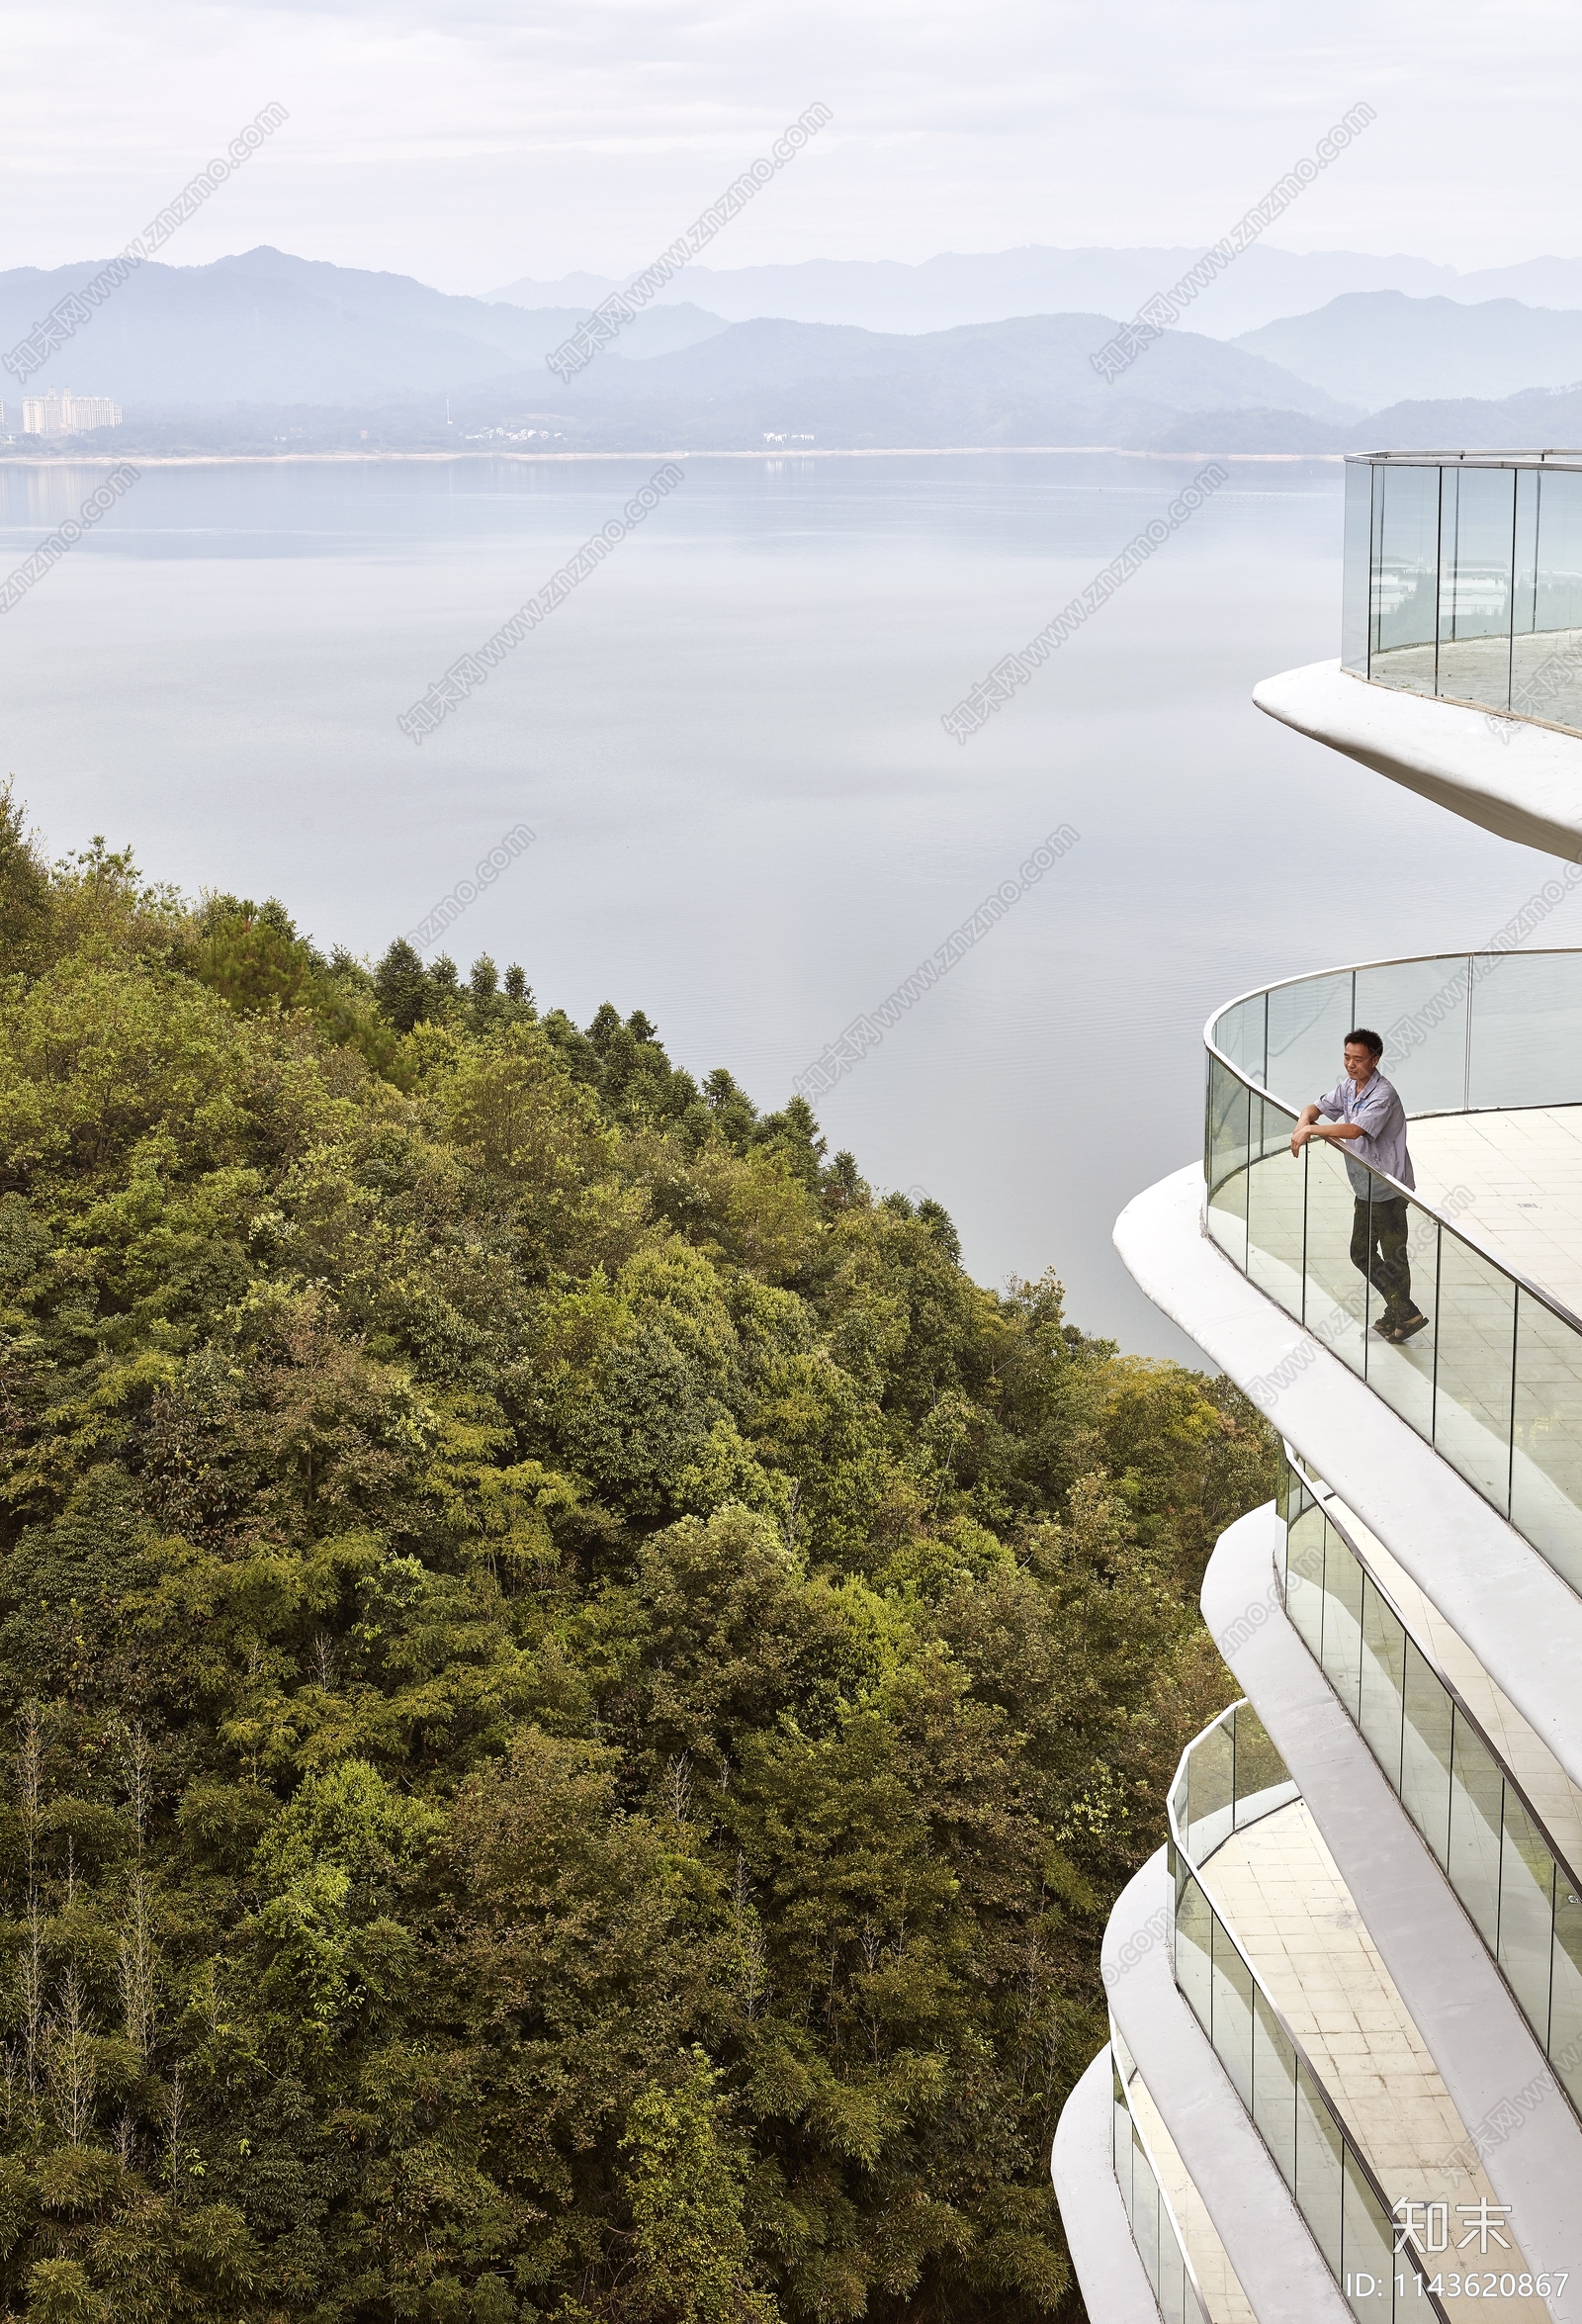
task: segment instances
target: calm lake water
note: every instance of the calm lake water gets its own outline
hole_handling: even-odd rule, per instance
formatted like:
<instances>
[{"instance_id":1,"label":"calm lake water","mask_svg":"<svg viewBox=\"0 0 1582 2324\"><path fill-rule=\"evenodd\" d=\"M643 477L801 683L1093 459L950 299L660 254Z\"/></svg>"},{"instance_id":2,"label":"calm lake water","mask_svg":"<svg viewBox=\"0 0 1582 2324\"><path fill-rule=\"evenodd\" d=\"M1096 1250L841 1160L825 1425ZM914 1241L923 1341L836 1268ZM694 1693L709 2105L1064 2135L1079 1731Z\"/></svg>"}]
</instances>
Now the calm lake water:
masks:
<instances>
[{"instance_id":1,"label":"calm lake water","mask_svg":"<svg viewBox=\"0 0 1582 2324\"><path fill-rule=\"evenodd\" d=\"M770 461L688 458L685 483L419 748L395 723L416 694L510 614L650 475L652 461L149 467L114 513L0 621L4 759L52 849L129 841L150 874L284 900L317 940L375 953L420 919L516 823L537 841L450 933L456 958L521 959L539 998L586 1022L602 999L652 1016L675 1058L698 1074L724 1062L766 1108L853 1017L886 997L1055 826L1072 824L1081 841L821 1105L823 1124L878 1187L924 1188L953 1212L980 1280L1059 1269L1075 1319L1144 1352L1188 1352L1124 1276L1109 1237L1128 1196L1199 1149L1202 1019L1243 987L1342 959L1453 948L1485 939L1545 875L1545 859L1482 834L1259 716L1248 699L1259 676L1338 651L1341 469L1329 463L1232 463L1232 481L964 748L938 720L995 660L1025 641L1157 512L1192 472L1187 463L1057 454ZM103 470L0 468L0 572L76 509ZM1538 940L1582 942L1582 897L1569 898Z\"/></svg>"}]
</instances>

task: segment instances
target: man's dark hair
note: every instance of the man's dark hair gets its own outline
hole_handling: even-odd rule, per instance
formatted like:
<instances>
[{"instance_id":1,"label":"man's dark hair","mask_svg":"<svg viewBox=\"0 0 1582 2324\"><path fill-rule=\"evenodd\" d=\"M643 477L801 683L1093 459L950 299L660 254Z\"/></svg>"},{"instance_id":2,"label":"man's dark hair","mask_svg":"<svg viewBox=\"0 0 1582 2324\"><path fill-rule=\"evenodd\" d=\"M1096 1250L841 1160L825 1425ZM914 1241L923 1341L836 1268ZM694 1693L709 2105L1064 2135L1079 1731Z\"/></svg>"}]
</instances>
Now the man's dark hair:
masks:
<instances>
[{"instance_id":1,"label":"man's dark hair","mask_svg":"<svg viewBox=\"0 0 1582 2324\"><path fill-rule=\"evenodd\" d=\"M1381 1057L1383 1044L1381 1037L1377 1032L1364 1027L1357 1027L1347 1032L1344 1045L1350 1045L1354 1043L1364 1046L1376 1059Z\"/></svg>"}]
</instances>

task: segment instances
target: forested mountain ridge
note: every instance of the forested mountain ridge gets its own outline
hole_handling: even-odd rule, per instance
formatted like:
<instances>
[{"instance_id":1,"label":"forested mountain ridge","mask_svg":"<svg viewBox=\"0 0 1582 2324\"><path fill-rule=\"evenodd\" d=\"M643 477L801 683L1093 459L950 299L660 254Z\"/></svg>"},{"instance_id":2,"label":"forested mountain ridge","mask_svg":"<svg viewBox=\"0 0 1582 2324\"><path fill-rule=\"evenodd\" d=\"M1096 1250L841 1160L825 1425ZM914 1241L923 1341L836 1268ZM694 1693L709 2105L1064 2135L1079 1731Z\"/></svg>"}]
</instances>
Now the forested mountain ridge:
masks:
<instances>
[{"instance_id":1,"label":"forested mountain ridge","mask_svg":"<svg viewBox=\"0 0 1582 2324\"><path fill-rule=\"evenodd\" d=\"M1046 2166L1058 2105L1104 2033L1096 1945L1107 1902L1162 1834L1161 1789L1183 1742L1232 1691L1194 1612L1197 1577L1216 1531L1270 1491L1268 1431L1228 1385L1119 1354L1067 1323L1053 1276L995 1295L969 1281L942 1209L874 1196L798 1101L763 1117L723 1070L700 1085L672 1066L647 1019L602 1008L584 1032L483 959L467 980L396 943L375 972L300 939L284 908L213 896L194 909L101 845L51 867L6 802L0 842L0 2307L35 2320L682 2324L804 2319L1032 2320L1076 2305Z\"/></svg>"}]
</instances>

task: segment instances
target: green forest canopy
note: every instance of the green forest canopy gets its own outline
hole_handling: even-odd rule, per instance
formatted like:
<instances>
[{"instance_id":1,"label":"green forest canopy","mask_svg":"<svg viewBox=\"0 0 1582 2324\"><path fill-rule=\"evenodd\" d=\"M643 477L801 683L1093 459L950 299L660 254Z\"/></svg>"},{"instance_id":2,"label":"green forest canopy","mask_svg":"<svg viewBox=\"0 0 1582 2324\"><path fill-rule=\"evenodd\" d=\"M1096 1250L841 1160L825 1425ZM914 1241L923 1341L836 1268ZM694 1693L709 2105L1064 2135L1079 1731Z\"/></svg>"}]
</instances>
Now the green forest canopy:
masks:
<instances>
[{"instance_id":1,"label":"green forest canopy","mask_svg":"<svg viewBox=\"0 0 1582 2324\"><path fill-rule=\"evenodd\" d=\"M1162 1836L1162 1789L1184 1741L1233 1693L1194 1610L1214 1535L1271 1490L1269 1434L1228 1383L1117 1352L1067 1323L1053 1274L994 1294L967 1278L944 1210L871 1192L798 1100L761 1116L729 1074L674 1069L649 1021L604 1006L584 1032L483 958L467 980L396 941L376 972L301 939L283 907L213 896L194 909L102 844L50 867L7 797L0 824L0 2296L30 2320L735 2324L735 2320L1028 2320L1077 2307L1047 2167L1060 2102L1105 2034L1096 1949L1108 1903Z\"/></svg>"}]
</instances>

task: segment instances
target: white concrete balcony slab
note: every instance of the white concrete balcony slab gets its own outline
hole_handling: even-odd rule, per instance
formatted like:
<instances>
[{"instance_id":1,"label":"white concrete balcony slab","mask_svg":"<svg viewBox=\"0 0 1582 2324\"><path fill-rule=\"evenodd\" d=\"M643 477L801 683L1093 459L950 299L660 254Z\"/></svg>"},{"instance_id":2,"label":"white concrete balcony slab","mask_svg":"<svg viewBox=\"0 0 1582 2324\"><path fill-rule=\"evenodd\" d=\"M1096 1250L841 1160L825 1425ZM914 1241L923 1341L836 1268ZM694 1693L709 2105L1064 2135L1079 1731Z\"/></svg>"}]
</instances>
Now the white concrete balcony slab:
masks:
<instances>
[{"instance_id":1,"label":"white concrete balcony slab","mask_svg":"<svg viewBox=\"0 0 1582 2324\"><path fill-rule=\"evenodd\" d=\"M1418 2043L1437 2071L1443 2097L1462 2125L1463 2160L1480 2160L1497 2199L1511 2205L1516 2236L1538 2269L1570 2269L1582 2190L1582 2132L1507 1985L1362 1738L1283 1609L1275 1577L1284 1527L1272 1505L1242 1518L1220 1538L1205 1576L1202 1609L1211 1632L1300 1788L1306 1813L1360 1920L1333 1933L1335 1944L1366 1941ZM1381 2009L1377 1977L1367 2011L1375 2022L1357 2055L1385 2057L1400 2040L1395 2000ZM1365 2029L1338 2019L1313 2026L1315 2043ZM1326 1939L1317 1944L1312 1990L1324 1984ZM1257 1928L1262 1911L1238 1900L1236 1909ZM1396 2133L1386 2124L1380 2149L1390 2155ZM1295 1966L1302 1949L1284 1945L1285 1964ZM1290 2005L1298 2014L1309 2006L1293 1991ZM1315 1875L1309 1894L1317 1898L1324 1883Z\"/></svg>"},{"instance_id":2,"label":"white concrete balcony slab","mask_svg":"<svg viewBox=\"0 0 1582 2324\"><path fill-rule=\"evenodd\" d=\"M1447 1620L1574 1782L1582 1785L1582 1727L1577 1674L1582 1671L1582 1600L1510 1523L1344 1362L1236 1267L1202 1231L1202 1170L1194 1163L1138 1196L1121 1214L1113 1236L1123 1261L1150 1298L1273 1418L1301 1454L1343 1496ZM1267 1570L1259 1590L1266 1599L1274 1580Z\"/></svg>"},{"instance_id":3,"label":"white concrete balcony slab","mask_svg":"<svg viewBox=\"0 0 1582 2324\"><path fill-rule=\"evenodd\" d=\"M1191 2178L1117 2025L1112 2033L1112 2057L1126 2091L1127 2104L1177 2227L1180 2239L1195 2280L1195 2287L1210 2324L1256 2324L1255 2316L1202 2197Z\"/></svg>"},{"instance_id":4,"label":"white concrete balcony slab","mask_svg":"<svg viewBox=\"0 0 1582 2324\"><path fill-rule=\"evenodd\" d=\"M1232 1262L1366 1383L1530 1541L1582 1598L1582 1308L1572 1306L1582 1276L1582 949L1494 947L1487 951L1369 962L1296 978L1239 997L1216 1014L1207 1029L1206 1228ZM1300 1113L1334 1088L1345 1030L1355 1024L1379 1028L1384 1067L1409 1112L1416 1183L1406 1153L1390 1149L1393 1177L1329 1142L1296 1142Z\"/></svg>"},{"instance_id":5,"label":"white concrete balcony slab","mask_svg":"<svg viewBox=\"0 0 1582 2324\"><path fill-rule=\"evenodd\" d=\"M1445 2260L1469 2222L1481 2254L1496 2223L1504 2274L1496 2279L1502 2297L1524 2301L1524 2324L1539 2324L1551 2285L1526 2266L1512 2216L1493 2194L1455 2106L1256 1709L1246 1700L1221 1715L1188 1745L1169 1791L1175 1877L1174 1976L1358 2316L1453 2318L1490 2287ZM1422 2230L1407 2252L1404 2229Z\"/></svg>"},{"instance_id":6,"label":"white concrete balcony slab","mask_svg":"<svg viewBox=\"0 0 1582 2324\"><path fill-rule=\"evenodd\" d=\"M1160 2324L1160 2314L1132 2235L1112 2165L1112 2059L1107 2044L1084 2073L1063 2108L1053 2144L1051 2174L1073 2262L1091 2324Z\"/></svg>"},{"instance_id":7,"label":"white concrete balcony slab","mask_svg":"<svg viewBox=\"0 0 1582 2324\"><path fill-rule=\"evenodd\" d=\"M1304 1802L1299 1800L1232 1834L1199 1874L1210 1899L1245 1950L1259 1981L1301 2045L1391 2201L1446 2203L1451 2222L1480 2201L1495 2207L1501 2200L1483 2165L1466 2154L1467 2132L1449 2090ZM1517 2297L1501 2303L1512 2324L1548 2324L1542 2300ZM1501 2269L1531 2274L1531 2257L1521 2251L1513 2215L1505 2224L1511 2247ZM1443 2293L1447 2310L1455 2315L1471 2303Z\"/></svg>"},{"instance_id":8,"label":"white concrete balcony slab","mask_svg":"<svg viewBox=\"0 0 1582 2324\"><path fill-rule=\"evenodd\" d=\"M1544 724L1371 683L1343 670L1335 659L1267 678L1254 689L1254 703L1265 713L1493 833L1574 861L1582 860L1582 739Z\"/></svg>"},{"instance_id":9,"label":"white concrete balcony slab","mask_svg":"<svg viewBox=\"0 0 1582 2324\"><path fill-rule=\"evenodd\" d=\"M1389 1596L1419 1651L1467 1707L1502 1767L1509 1772L1546 1830L1560 1858L1569 1868L1582 1864L1582 1787L1575 1784L1520 1712L1466 1647L1430 1598L1339 1496L1325 1491L1319 1499Z\"/></svg>"},{"instance_id":10,"label":"white concrete balcony slab","mask_svg":"<svg viewBox=\"0 0 1582 2324\"><path fill-rule=\"evenodd\" d=\"M1112 2016L1183 2167L1196 2189L1238 2283L1260 2324L1350 2324L1351 2310L1221 2064L1174 1981L1171 1940L1174 1888L1162 1848L1123 1890L1106 1926L1101 1961Z\"/></svg>"}]
</instances>

